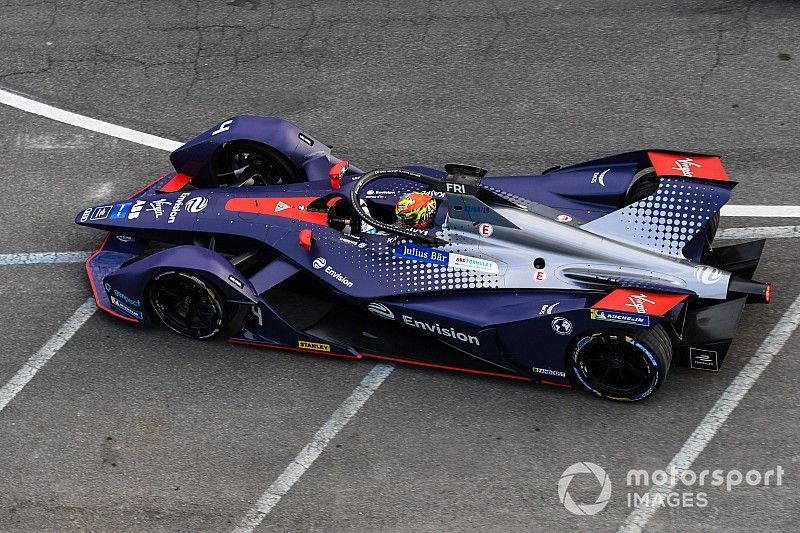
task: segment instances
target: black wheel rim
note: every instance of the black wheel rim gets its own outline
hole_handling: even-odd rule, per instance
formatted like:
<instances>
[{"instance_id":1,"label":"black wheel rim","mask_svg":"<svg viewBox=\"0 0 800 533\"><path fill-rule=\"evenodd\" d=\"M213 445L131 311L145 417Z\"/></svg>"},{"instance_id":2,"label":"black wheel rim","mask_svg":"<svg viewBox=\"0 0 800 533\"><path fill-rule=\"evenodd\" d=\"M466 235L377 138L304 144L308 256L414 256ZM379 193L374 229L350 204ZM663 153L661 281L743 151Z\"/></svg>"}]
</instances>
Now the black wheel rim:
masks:
<instances>
[{"instance_id":1,"label":"black wheel rim","mask_svg":"<svg viewBox=\"0 0 800 533\"><path fill-rule=\"evenodd\" d=\"M581 341L574 355L575 370L589 388L609 397L633 399L652 388L658 378L654 360L646 347L631 337L620 335L596 334Z\"/></svg>"},{"instance_id":2,"label":"black wheel rim","mask_svg":"<svg viewBox=\"0 0 800 533\"><path fill-rule=\"evenodd\" d=\"M224 185L235 187L246 185L272 185L286 183L290 181L285 171L275 159L268 154L249 149L235 149L227 154L225 168L222 173L230 177Z\"/></svg>"},{"instance_id":3,"label":"black wheel rim","mask_svg":"<svg viewBox=\"0 0 800 533\"><path fill-rule=\"evenodd\" d=\"M150 302L155 313L167 327L183 335L193 338L208 338L219 332L223 322L223 316L222 305L212 289L201 280L192 276L181 273L167 273L159 276L154 280L149 292Z\"/></svg>"}]
</instances>

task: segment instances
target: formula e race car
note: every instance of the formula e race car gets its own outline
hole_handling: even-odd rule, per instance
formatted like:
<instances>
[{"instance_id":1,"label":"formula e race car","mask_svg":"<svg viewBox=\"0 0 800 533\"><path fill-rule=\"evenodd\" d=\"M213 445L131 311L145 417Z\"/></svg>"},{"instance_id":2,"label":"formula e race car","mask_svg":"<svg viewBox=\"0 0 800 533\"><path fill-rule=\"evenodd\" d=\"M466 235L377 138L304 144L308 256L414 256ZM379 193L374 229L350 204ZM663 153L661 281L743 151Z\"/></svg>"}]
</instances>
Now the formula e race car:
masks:
<instances>
[{"instance_id":1,"label":"formula e race car","mask_svg":"<svg viewBox=\"0 0 800 533\"><path fill-rule=\"evenodd\" d=\"M239 116L215 126L170 154L176 172L160 178L129 198L84 209L75 222L109 232L102 246L85 264L98 306L120 319L148 325L158 321L178 333L195 339L224 338L231 342L359 359L367 357L532 381L562 387L579 384L600 397L636 402L658 390L672 364L716 372L722 365L746 302L769 302L771 285L752 280L765 241L713 248L720 209L729 199L733 186L717 156L659 150L635 151L526 176L489 176L484 168L450 163L441 170L416 166L363 171L331 155L330 147L293 124L277 118ZM419 228L398 223L398 201L412 192L427 202L431 225Z\"/></svg>"}]
</instances>

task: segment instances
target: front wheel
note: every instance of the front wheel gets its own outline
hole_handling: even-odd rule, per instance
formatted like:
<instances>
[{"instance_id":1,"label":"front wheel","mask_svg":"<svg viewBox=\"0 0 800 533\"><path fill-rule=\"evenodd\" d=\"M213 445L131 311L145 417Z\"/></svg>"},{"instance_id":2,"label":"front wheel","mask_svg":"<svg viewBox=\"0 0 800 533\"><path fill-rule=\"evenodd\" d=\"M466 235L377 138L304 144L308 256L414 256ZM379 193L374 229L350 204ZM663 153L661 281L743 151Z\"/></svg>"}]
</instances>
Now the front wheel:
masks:
<instances>
[{"instance_id":1,"label":"front wheel","mask_svg":"<svg viewBox=\"0 0 800 533\"><path fill-rule=\"evenodd\" d=\"M220 292L212 283L192 273L181 271L166 271L158 274L152 279L146 293L150 308L163 324L177 333L195 339L206 339L218 336L228 336L241 327L245 313L238 305L229 304Z\"/></svg>"},{"instance_id":2,"label":"front wheel","mask_svg":"<svg viewBox=\"0 0 800 533\"><path fill-rule=\"evenodd\" d=\"M576 379L589 391L604 398L617 401L640 401L652 395L663 383L671 363L672 353L671 341L661 324L649 329L630 329L612 330L586 334L577 342L569 355L568 365Z\"/></svg>"},{"instance_id":3,"label":"front wheel","mask_svg":"<svg viewBox=\"0 0 800 533\"><path fill-rule=\"evenodd\" d=\"M216 154L213 166L220 187L236 187L252 185L272 185L294 183L302 180L300 173L288 159L276 150L260 143L245 141L232 141L224 146L220 152Z\"/></svg>"}]
</instances>

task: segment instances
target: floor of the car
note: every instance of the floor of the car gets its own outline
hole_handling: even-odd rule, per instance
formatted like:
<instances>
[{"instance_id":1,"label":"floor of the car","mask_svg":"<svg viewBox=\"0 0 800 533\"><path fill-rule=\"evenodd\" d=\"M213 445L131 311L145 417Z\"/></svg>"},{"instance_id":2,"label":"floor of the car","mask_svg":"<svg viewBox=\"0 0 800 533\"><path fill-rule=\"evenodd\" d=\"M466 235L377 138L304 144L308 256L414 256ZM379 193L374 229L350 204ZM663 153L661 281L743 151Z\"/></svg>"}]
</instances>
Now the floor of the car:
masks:
<instances>
[{"instance_id":1,"label":"floor of the car","mask_svg":"<svg viewBox=\"0 0 800 533\"><path fill-rule=\"evenodd\" d=\"M305 276L295 276L281 283L262 295L275 310L291 325L296 329L305 330L311 327L323 318L334 306L329 289Z\"/></svg>"},{"instance_id":2,"label":"floor of the car","mask_svg":"<svg viewBox=\"0 0 800 533\"><path fill-rule=\"evenodd\" d=\"M343 302L334 306L329 313L305 332L318 337L328 339L356 348L359 352L386 359L480 373L509 375L513 372L501 367L484 361L461 351L433 337L413 330L398 322L376 317L370 313Z\"/></svg>"},{"instance_id":3,"label":"floor of the car","mask_svg":"<svg viewBox=\"0 0 800 533\"><path fill-rule=\"evenodd\" d=\"M481 373L508 375L512 373L507 369L471 356L435 338L405 326L399 322L377 317L369 312L338 298L331 289L317 280L308 276L296 275L279 284L262 295L269 303L290 325L313 336L353 347L360 352L381 358Z\"/></svg>"}]
</instances>

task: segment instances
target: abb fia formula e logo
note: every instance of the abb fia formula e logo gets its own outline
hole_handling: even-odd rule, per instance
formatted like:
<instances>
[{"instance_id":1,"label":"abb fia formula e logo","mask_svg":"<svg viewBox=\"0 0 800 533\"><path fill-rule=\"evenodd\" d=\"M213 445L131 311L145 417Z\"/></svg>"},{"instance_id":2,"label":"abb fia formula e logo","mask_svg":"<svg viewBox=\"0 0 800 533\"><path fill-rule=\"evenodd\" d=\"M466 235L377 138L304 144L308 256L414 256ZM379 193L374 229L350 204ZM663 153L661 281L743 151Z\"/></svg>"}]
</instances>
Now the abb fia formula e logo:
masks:
<instances>
[{"instance_id":1,"label":"abb fia formula e logo","mask_svg":"<svg viewBox=\"0 0 800 533\"><path fill-rule=\"evenodd\" d=\"M575 515L584 516L591 516L596 514L603 510L610 500L612 488L610 478L602 467L594 463L588 462L581 462L570 465L562 474L558 483L558 493L560 501L569 512ZM576 475L592 474L600 486L600 491L594 503L590 503L582 504L576 503L570 494L569 487Z\"/></svg>"}]
</instances>

